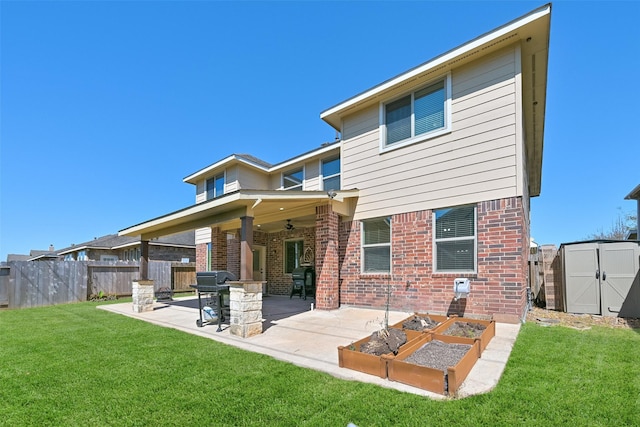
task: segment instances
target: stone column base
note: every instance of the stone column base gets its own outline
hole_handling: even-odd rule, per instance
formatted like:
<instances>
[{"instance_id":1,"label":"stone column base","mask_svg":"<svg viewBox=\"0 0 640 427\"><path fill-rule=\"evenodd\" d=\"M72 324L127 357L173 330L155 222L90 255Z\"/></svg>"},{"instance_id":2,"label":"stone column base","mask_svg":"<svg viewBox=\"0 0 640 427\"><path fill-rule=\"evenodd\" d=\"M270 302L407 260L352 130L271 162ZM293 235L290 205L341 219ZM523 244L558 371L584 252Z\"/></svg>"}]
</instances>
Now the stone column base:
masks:
<instances>
[{"instance_id":1,"label":"stone column base","mask_svg":"<svg viewBox=\"0 0 640 427\"><path fill-rule=\"evenodd\" d=\"M132 282L133 311L137 313L149 311L153 311L154 289L154 280L139 280Z\"/></svg>"},{"instance_id":2,"label":"stone column base","mask_svg":"<svg viewBox=\"0 0 640 427\"><path fill-rule=\"evenodd\" d=\"M230 334L246 338L262 333L262 286L263 282L255 281L243 281L239 282L228 282L230 287L230 315L231 313Z\"/></svg>"}]
</instances>

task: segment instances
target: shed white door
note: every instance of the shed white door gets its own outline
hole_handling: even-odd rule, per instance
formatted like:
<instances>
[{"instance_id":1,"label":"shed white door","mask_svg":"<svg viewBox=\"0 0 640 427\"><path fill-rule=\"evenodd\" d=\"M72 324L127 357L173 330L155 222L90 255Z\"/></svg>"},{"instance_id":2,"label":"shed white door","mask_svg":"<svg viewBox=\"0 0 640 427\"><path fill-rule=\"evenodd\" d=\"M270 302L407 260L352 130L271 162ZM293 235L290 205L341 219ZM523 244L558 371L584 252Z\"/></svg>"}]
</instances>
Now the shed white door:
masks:
<instances>
[{"instance_id":1,"label":"shed white door","mask_svg":"<svg viewBox=\"0 0 640 427\"><path fill-rule=\"evenodd\" d=\"M566 312L573 313L600 314L600 286L599 281L600 273L598 269L598 244L594 243L581 244L565 246L564 259L565 283L565 290Z\"/></svg>"},{"instance_id":2,"label":"shed white door","mask_svg":"<svg viewBox=\"0 0 640 427\"><path fill-rule=\"evenodd\" d=\"M600 245L601 292L602 314L606 316L635 317L640 317L640 284L639 261L640 251L638 245L634 243L619 242L621 243L607 243Z\"/></svg>"}]
</instances>

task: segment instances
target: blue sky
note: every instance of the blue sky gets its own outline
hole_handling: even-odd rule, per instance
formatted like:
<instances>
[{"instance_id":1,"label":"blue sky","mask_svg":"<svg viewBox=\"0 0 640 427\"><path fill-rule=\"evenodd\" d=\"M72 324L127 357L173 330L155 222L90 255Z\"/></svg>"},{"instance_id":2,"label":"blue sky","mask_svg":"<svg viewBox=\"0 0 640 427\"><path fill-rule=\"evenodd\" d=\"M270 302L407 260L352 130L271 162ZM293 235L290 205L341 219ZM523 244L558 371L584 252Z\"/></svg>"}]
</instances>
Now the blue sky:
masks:
<instances>
[{"instance_id":1,"label":"blue sky","mask_svg":"<svg viewBox=\"0 0 640 427\"><path fill-rule=\"evenodd\" d=\"M194 186L181 182L184 177L232 153L249 153L274 164L333 140L336 132L318 117L321 111L541 6L544 2L363 2L313 2L1 1L0 6L0 261L9 253L28 253L32 249L61 248L93 239L191 205L195 199ZM620 212L635 213L635 202L623 199L640 181L640 140L638 133L640 86L633 79L640 75L640 2L557 2L553 4L552 16L542 192L531 204L532 235L540 244L576 241L611 225Z\"/></svg>"}]
</instances>

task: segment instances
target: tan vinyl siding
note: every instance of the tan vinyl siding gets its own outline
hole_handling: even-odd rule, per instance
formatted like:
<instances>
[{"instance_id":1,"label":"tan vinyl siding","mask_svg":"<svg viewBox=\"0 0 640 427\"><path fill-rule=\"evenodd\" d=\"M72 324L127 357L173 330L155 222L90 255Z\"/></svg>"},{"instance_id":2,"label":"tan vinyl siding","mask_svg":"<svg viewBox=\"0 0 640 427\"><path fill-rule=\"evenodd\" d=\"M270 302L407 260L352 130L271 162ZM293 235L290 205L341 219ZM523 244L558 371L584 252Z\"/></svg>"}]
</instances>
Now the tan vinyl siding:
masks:
<instances>
[{"instance_id":1,"label":"tan vinyl siding","mask_svg":"<svg viewBox=\"0 0 640 427\"><path fill-rule=\"evenodd\" d=\"M199 181L196 185L196 203L200 203L206 201L206 187L204 179L203 181Z\"/></svg>"},{"instance_id":2,"label":"tan vinyl siding","mask_svg":"<svg viewBox=\"0 0 640 427\"><path fill-rule=\"evenodd\" d=\"M522 195L518 193L522 164L516 155L517 144L521 144L516 131L516 97L520 88L516 86L516 61L515 50L511 48L451 72L452 84L452 132L380 154L379 128L379 107L369 108L343 120L343 187L361 189L355 219L381 216L404 212L443 207Z\"/></svg>"},{"instance_id":3,"label":"tan vinyl siding","mask_svg":"<svg viewBox=\"0 0 640 427\"><path fill-rule=\"evenodd\" d=\"M379 125L379 107L375 105L359 112L356 120L345 120L342 135L344 141L359 135L375 130L377 133Z\"/></svg>"},{"instance_id":4,"label":"tan vinyl siding","mask_svg":"<svg viewBox=\"0 0 640 427\"><path fill-rule=\"evenodd\" d=\"M319 177L320 171L318 158L313 160L305 163L304 170L305 174L304 181L304 189L307 191L312 191L320 189Z\"/></svg>"},{"instance_id":5,"label":"tan vinyl siding","mask_svg":"<svg viewBox=\"0 0 640 427\"><path fill-rule=\"evenodd\" d=\"M269 178L264 172L260 172L252 168L244 166L237 166L238 184L238 188L241 189L264 190L269 189Z\"/></svg>"},{"instance_id":6,"label":"tan vinyl siding","mask_svg":"<svg viewBox=\"0 0 640 427\"><path fill-rule=\"evenodd\" d=\"M242 187L240 187L239 178L240 174L238 165L235 165L230 167L225 170L225 184L224 193L230 193L236 191Z\"/></svg>"},{"instance_id":7,"label":"tan vinyl siding","mask_svg":"<svg viewBox=\"0 0 640 427\"><path fill-rule=\"evenodd\" d=\"M269 180L269 189L276 190L276 189L280 189L281 187L282 182L281 173L275 173L270 175Z\"/></svg>"},{"instance_id":8,"label":"tan vinyl siding","mask_svg":"<svg viewBox=\"0 0 640 427\"><path fill-rule=\"evenodd\" d=\"M211 241L211 228L207 227L206 228L202 228L198 229L195 230L195 243L196 245L206 243L210 243Z\"/></svg>"}]
</instances>

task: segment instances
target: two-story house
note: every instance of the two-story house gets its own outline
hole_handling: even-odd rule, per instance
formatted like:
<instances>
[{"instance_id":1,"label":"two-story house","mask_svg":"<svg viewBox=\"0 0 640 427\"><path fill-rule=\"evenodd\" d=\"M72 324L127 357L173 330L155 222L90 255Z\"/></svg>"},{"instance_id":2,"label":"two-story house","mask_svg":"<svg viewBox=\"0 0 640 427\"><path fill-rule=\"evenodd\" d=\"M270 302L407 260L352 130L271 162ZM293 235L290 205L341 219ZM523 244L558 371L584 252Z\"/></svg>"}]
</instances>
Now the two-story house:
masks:
<instances>
[{"instance_id":1,"label":"two-story house","mask_svg":"<svg viewBox=\"0 0 640 427\"><path fill-rule=\"evenodd\" d=\"M436 313L454 313L516 321L525 315L529 242L529 198L540 194L551 5L546 5L321 112L320 118L341 133L341 139L273 166L249 155L233 154L183 179L197 188L195 205L120 231L120 235L142 235L143 240L191 229L196 229L197 270L230 270L245 280L264 280L269 294L289 294L292 269L307 261L316 268L316 307L331 310L342 305L384 307L387 302L387 289L391 289L391 308ZM466 299L456 299L453 290L454 278L469 278L472 290Z\"/></svg>"}]
</instances>

